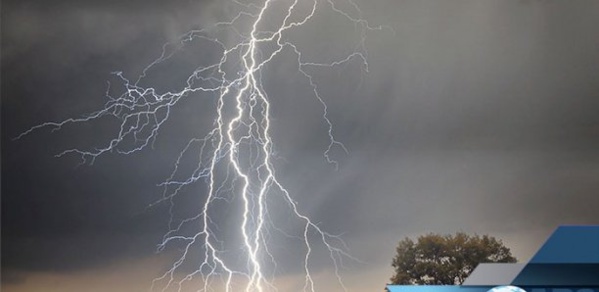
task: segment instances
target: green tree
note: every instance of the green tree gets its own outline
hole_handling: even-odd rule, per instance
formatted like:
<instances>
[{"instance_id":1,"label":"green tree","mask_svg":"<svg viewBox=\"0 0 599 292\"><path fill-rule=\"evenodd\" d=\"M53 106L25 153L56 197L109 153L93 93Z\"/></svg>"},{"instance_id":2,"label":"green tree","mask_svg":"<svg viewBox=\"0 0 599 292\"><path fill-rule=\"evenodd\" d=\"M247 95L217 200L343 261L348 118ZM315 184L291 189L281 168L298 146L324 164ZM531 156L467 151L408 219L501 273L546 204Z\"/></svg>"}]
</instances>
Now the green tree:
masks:
<instances>
[{"instance_id":1,"label":"green tree","mask_svg":"<svg viewBox=\"0 0 599 292\"><path fill-rule=\"evenodd\" d=\"M511 263L516 262L516 258L512 256L510 249L503 245L502 241L487 235L480 236L476 235L472 236L461 232L454 235L429 234L418 237L416 242L409 238L401 239L396 249L397 253L391 264L395 271L390 284L417 285L423 284L430 285L461 285L479 263L488 263L492 262L505 263Z\"/></svg>"}]
</instances>

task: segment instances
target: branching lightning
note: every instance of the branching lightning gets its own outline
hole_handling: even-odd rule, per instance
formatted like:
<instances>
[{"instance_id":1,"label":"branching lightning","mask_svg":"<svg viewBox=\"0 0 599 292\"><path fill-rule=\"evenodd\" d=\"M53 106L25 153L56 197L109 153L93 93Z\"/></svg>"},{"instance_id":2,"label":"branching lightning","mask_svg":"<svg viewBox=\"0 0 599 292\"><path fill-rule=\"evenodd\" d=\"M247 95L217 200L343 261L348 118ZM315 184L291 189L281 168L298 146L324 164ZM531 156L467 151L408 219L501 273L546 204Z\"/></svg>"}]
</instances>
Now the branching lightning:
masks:
<instances>
[{"instance_id":1,"label":"branching lightning","mask_svg":"<svg viewBox=\"0 0 599 292\"><path fill-rule=\"evenodd\" d=\"M124 92L116 97L107 92L108 100L103 108L84 117L40 124L22 133L17 139L41 128L57 130L68 124L91 122L107 116L117 119L120 124L118 131L105 145L92 150L70 149L60 152L57 156L72 154L80 156L83 162L91 164L105 153L131 154L149 147L155 142L162 127L170 118L172 108L178 105L182 99L197 96L216 99L214 127L203 137L190 140L180 153L171 175L160 186L164 188L163 197L152 205L163 203L171 205L171 219L168 230L158 247L160 251L174 244L181 248L172 265L152 283L151 291L182 291L193 281L194 291L277 291L277 262L281 260L271 252L271 232L280 232L292 238L296 235L287 234L271 220L271 200L285 201L291 215L303 228L298 234L303 246L304 291L317 291L317 285L311 270L315 246L323 246L329 254L340 289L346 290L339 271L345 258L353 259L348 253L345 245L339 237L328 233L300 211L300 207L278 178L273 162L274 152L274 139L271 134L272 99L262 81L263 72L268 64L283 52L296 56L297 70L309 85L311 94L322 106L322 117L328 133L328 147L324 150L324 159L337 168L337 163L331 155L332 149L347 151L342 143L335 139L325 100L319 92L317 84L310 71L322 67L333 67L351 62L360 62L364 71L368 70L365 34L368 30L379 30L362 18L360 8L350 0L338 2L334 0L266 0L258 4L232 0L239 11L230 21L216 23L210 27L185 33L176 43L166 43L160 56L146 67L136 81L129 80L121 71L114 73L124 86ZM355 27L360 37L355 50L344 57L325 63L308 61L288 34L312 21L316 14L325 12L338 14ZM185 87L177 91L160 92L157 88L141 85L153 68L175 56L177 48L199 38L221 49L220 58L213 63L197 68L187 78ZM172 219L174 200L184 188L198 182L205 182L207 186L203 204L198 207L195 215L179 221ZM220 231L226 225L212 214L222 202L239 212L238 241L234 244ZM192 172L182 180L180 166L192 151L197 151L198 162ZM262 29L273 10L284 15L274 30ZM238 41L232 44L219 38L215 31L223 28L233 33ZM248 20L252 25L241 30L238 24L243 20ZM236 245L241 252L233 253L230 247ZM243 255L233 260L231 254Z\"/></svg>"}]
</instances>

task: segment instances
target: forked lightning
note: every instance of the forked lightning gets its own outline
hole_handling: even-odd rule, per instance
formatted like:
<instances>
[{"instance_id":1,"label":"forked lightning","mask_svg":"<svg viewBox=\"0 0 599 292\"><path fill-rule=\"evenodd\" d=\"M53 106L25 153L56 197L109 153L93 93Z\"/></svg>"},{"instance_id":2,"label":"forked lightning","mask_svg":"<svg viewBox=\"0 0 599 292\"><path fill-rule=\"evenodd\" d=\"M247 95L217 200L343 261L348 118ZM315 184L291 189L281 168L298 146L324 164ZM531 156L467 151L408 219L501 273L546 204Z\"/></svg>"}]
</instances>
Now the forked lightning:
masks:
<instances>
[{"instance_id":1,"label":"forked lightning","mask_svg":"<svg viewBox=\"0 0 599 292\"><path fill-rule=\"evenodd\" d=\"M326 232L302 212L290 193L278 179L273 163L274 139L272 135L272 97L262 81L267 65L284 52L293 56L299 75L309 85L307 89L322 106L322 118L328 134L328 147L323 150L325 159L336 168L337 164L331 154L334 149L346 151L345 146L333 137L333 125L328 117L327 106L318 89L316 80L309 72L320 67L333 67L351 62L359 62L364 70L368 70L365 37L366 31L381 29L371 26L362 18L360 8L351 0L265 0L261 3L248 3L237 0L232 3L238 9L233 18L199 30L192 30L181 37L177 42L166 44L160 56L145 68L140 76L132 82L121 72L114 72L126 89L116 97L107 93L108 100L103 108L84 117L40 124L22 133L17 139L41 128L59 130L67 124L91 122L107 116L117 119L120 125L116 134L104 145L93 150L69 149L57 155L78 154L84 162L91 164L99 157L107 153L131 154L151 146L156 140L163 124L170 118L172 108L188 97L216 98L214 126L204 137L193 139L182 149L171 176L160 185L164 188L163 198L153 204L166 203L171 205L171 218L175 199L184 188L196 183L206 182L207 192L195 215L182 220L171 219L168 230L159 246L161 251L171 246L181 247L172 265L152 283L152 291L187 291L191 284L193 291L278 291L277 278L281 273L276 266L282 259L271 252L273 231L301 240L304 254L300 263L304 276L303 291L317 291L318 286L311 270L316 244L326 248L340 290L347 290L342 281L340 271L343 258L352 258L340 238ZM355 28L357 37L355 51L327 63L306 60L299 47L289 34L311 22L318 13L338 14ZM220 58L211 64L197 68L187 77L186 86L177 91L162 92L154 87L141 85L154 68L176 55L177 49L195 40L201 40L221 49ZM298 234L287 234L272 221L271 214L274 200L283 201L302 229ZM224 203L239 212L238 239L224 235L225 222L212 213ZM182 179L180 165L193 152L197 152L197 166ZM232 43L219 37L216 31L228 30L236 41ZM275 14L281 16L274 25L268 16ZM244 29L239 26L244 21L252 23ZM275 25L276 29L262 29ZM238 254L233 248L238 245Z\"/></svg>"}]
</instances>

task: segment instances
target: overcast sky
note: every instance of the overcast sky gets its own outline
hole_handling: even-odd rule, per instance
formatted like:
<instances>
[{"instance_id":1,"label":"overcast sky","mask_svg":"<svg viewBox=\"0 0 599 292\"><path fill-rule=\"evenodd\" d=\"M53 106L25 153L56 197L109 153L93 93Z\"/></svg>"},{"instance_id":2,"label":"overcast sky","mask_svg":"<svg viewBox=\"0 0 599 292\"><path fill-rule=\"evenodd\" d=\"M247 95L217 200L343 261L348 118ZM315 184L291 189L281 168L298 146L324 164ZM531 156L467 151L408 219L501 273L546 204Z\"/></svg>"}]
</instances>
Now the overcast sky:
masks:
<instances>
[{"instance_id":1,"label":"overcast sky","mask_svg":"<svg viewBox=\"0 0 599 292\"><path fill-rule=\"evenodd\" d=\"M271 97L277 172L303 210L330 233L341 234L352 254L363 262L348 262L344 274L349 291L380 291L391 276L394 248L400 238L433 232L450 233L458 231L489 234L503 239L520 261L527 261L555 227L562 224L599 224L599 6L598 1L521 0L499 1L357 0L368 23L392 28L366 34L369 71L360 70L359 62L313 72L328 108L336 139L344 143L349 153L333 152L340 168L327 163L323 155L328 141L321 108L285 60L286 53L261 77ZM165 1L70 1L6 0L2 8L2 291L147 291L152 280L173 261L168 253L154 253L168 225L167 206L145 208L163 194L157 185L169 176L178 154L190 138L198 136L211 125L213 116L204 99L191 99L173 109L173 116L153 147L131 156L107 154L91 165L81 165L77 156L54 157L58 152L75 147L89 149L107 142L115 125L102 121L65 127L60 131L39 130L15 142L12 138L40 123L82 116L103 107L107 81L118 84L111 72L118 71L133 79L161 53L162 45L191 29L228 19L235 6L225 1L187 0ZM352 24L326 10L306 30L293 36L307 57L318 62L335 61L353 49L359 33ZM180 86L189 70L188 63L217 57L201 44L186 50L151 74L148 80L163 88ZM294 268L301 259L291 255L282 265L288 272L280 275L281 291L296 291L303 279ZM331 264L317 261L315 266L323 291L335 291Z\"/></svg>"}]
</instances>

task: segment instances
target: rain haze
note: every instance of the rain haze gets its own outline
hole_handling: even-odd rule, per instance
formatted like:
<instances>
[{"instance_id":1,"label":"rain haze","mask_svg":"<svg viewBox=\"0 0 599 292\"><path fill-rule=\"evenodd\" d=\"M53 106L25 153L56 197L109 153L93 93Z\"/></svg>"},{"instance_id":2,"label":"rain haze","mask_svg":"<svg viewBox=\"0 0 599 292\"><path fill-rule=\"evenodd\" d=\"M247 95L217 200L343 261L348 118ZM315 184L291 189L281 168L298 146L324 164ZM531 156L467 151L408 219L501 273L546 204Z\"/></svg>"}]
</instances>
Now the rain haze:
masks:
<instances>
[{"instance_id":1,"label":"rain haze","mask_svg":"<svg viewBox=\"0 0 599 292\"><path fill-rule=\"evenodd\" d=\"M297 74L297 55L284 50L260 76L270 98L276 173L303 212L330 234L340 235L354 259L345 260L340 272L348 291L381 291L392 275L391 262L398 240L432 232L489 234L502 239L521 263L527 261L552 231L562 224L599 224L599 1L519 0L500 1L360 0L361 17L382 30L367 30L364 43L368 66L356 61L310 71L327 106L334 137L348 149L334 147L330 154L339 165L328 163L325 154L329 141L322 105L313 97L309 84ZM91 163L76 155L54 156L69 148L94 149L111 140L119 126L109 119L68 125L56 132L44 127L17 140L13 139L37 124L83 116L101 109L106 103L105 93L123 84L111 73L117 71L134 80L161 53L164 43L175 42L185 32L232 18L237 5L231 1L188 0L162 1L75 1L7 0L2 3L1 85L2 105L2 290L9 292L32 291L148 291L153 280L171 266L177 249L155 252L169 226L169 204L151 205L164 195L158 185L171 175L179 154L191 138L203 136L213 126L215 98L199 96L188 98L175 106L152 146L127 156L108 152ZM350 21L328 9L303 28L289 35L311 62L332 62L346 56L360 45L361 31ZM197 40L148 73L146 82L166 91L181 87L195 67L220 57L214 45ZM282 241L274 250L291 251L280 263L276 279L280 291L300 291L304 284L302 254L292 252L302 248L301 241ZM340 291L330 260L311 260L317 291ZM186 214L201 204L202 182L186 190L179 213ZM285 211L274 211L270 215L285 226ZM338 1L343 8L351 7L347 1ZM226 207L216 217L227 217Z\"/></svg>"}]
</instances>

